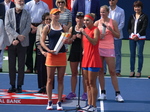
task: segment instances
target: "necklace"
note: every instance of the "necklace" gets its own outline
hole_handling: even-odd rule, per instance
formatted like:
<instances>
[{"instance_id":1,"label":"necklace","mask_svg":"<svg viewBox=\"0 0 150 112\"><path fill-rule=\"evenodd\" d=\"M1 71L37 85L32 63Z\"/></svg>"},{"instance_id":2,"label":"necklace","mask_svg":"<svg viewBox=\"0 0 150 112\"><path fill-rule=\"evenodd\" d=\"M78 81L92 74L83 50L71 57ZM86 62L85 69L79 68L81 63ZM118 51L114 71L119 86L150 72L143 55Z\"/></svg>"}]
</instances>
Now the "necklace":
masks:
<instances>
[{"instance_id":1,"label":"necklace","mask_svg":"<svg viewBox=\"0 0 150 112\"><path fill-rule=\"evenodd\" d=\"M79 31L80 28L82 28L82 26L77 26L76 24L75 29L77 31Z\"/></svg>"}]
</instances>

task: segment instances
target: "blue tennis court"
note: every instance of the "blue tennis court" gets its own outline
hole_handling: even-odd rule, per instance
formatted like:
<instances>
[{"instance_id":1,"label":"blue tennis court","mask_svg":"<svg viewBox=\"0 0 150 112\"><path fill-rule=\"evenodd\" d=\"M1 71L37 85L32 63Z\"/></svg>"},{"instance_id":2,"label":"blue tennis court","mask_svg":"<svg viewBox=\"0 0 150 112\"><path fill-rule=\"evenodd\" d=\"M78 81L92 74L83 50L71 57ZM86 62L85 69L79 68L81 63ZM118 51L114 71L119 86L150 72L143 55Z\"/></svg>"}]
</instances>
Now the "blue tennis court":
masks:
<instances>
[{"instance_id":1,"label":"blue tennis court","mask_svg":"<svg viewBox=\"0 0 150 112\"><path fill-rule=\"evenodd\" d=\"M97 104L98 112L150 112L150 80L146 78L137 78L119 77L118 79L121 92L122 95L125 101L124 103L119 103L115 101L115 94L114 90L112 86L110 77L106 77L106 84L107 100L103 101L97 101ZM0 112L47 112L49 111L54 112L58 111L56 109L54 110L46 110L46 105L19 105L11 104L13 105L7 104L0 104ZM23 89L26 90L38 90L37 85L37 75L35 74L26 74ZM10 87L9 82L8 73L1 73L0 76L0 88L3 89L7 89ZM68 109L75 109L77 104L78 104L78 100L67 100L61 105L63 105L64 111ZM66 75L64 81L64 94L67 95L70 91L70 76ZM85 106L86 102L87 101L80 101L80 106L83 107ZM55 88L53 91L53 93L57 93L57 84L55 80ZM82 89L82 84L80 93L81 95L83 91ZM76 94L78 94L78 89L77 87ZM75 110L71 111L69 112L75 112Z\"/></svg>"}]
</instances>

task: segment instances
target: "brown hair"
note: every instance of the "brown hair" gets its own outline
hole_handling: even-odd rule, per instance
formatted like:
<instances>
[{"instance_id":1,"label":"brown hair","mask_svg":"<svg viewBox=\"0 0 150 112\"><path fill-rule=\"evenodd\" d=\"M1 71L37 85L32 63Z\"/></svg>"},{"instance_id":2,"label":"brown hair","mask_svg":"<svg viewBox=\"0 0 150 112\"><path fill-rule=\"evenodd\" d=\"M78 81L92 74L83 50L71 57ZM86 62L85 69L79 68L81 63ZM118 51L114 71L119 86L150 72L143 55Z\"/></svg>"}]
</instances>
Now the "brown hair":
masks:
<instances>
[{"instance_id":1,"label":"brown hair","mask_svg":"<svg viewBox=\"0 0 150 112\"><path fill-rule=\"evenodd\" d=\"M100 9L103 8L105 8L108 13L109 11L109 7L106 5L104 5L100 7Z\"/></svg>"},{"instance_id":2,"label":"brown hair","mask_svg":"<svg viewBox=\"0 0 150 112\"><path fill-rule=\"evenodd\" d=\"M143 3L139 0L137 2L136 0L133 4L133 7L141 7L142 10L143 8Z\"/></svg>"}]
</instances>

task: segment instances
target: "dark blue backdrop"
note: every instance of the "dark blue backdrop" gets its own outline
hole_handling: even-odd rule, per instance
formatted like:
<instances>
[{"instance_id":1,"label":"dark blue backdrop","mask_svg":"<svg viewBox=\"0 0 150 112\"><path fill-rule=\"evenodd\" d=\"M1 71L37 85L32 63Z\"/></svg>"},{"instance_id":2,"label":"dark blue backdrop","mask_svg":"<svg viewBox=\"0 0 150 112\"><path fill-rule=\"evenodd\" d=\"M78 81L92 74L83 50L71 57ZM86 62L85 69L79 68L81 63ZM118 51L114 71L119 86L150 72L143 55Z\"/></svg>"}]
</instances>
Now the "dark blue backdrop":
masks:
<instances>
[{"instance_id":1,"label":"dark blue backdrop","mask_svg":"<svg viewBox=\"0 0 150 112\"><path fill-rule=\"evenodd\" d=\"M125 11L125 26L123 30L124 34L124 38L127 39L128 39L128 35L127 28L128 20L130 16L130 15L134 13L133 8L133 2L137 0L118 0L118 6L122 7ZM150 13L149 6L150 8L149 4L150 6L150 0L140 0L142 1L144 6L143 11L143 12L149 16L149 24L150 24ZM108 0L99 0L101 1L101 5L108 5ZM149 39L150 41L150 35L149 31L150 29L150 25L149 26L148 24L147 33L147 39ZM25 2L26 2L30 0L25 0ZM0 0L1 3L3 0ZM55 4L55 0L54 0L54 4Z\"/></svg>"},{"instance_id":2,"label":"dark blue backdrop","mask_svg":"<svg viewBox=\"0 0 150 112\"><path fill-rule=\"evenodd\" d=\"M125 26L123 30L124 34L124 38L127 39L128 39L128 37L127 26L129 17L134 13L133 6L133 2L137 0L118 0L118 6L119 6L124 9L125 13ZM149 22L147 30L147 36L146 34L147 38L148 39L150 40L150 32L149 34L150 28L150 13L149 9L150 5L149 7L150 3L150 0L141 0L143 3L144 8L143 6L143 12L148 15L149 19ZM106 5L104 4L109 5L108 2L108 0L101 0L101 5Z\"/></svg>"}]
</instances>

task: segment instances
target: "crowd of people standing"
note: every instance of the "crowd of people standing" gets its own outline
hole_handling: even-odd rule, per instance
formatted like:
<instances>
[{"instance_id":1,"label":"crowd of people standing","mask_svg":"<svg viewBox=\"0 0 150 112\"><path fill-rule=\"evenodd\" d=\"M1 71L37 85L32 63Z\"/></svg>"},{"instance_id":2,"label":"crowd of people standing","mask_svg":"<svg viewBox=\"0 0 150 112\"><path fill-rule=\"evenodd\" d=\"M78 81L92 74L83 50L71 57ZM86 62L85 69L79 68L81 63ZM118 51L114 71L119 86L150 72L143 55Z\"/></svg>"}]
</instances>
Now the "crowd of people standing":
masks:
<instances>
[{"instance_id":1,"label":"crowd of people standing","mask_svg":"<svg viewBox=\"0 0 150 112\"><path fill-rule=\"evenodd\" d=\"M8 45L9 70L10 88L8 89L8 93L16 92L17 93L22 93L22 86L24 83L24 73L38 73L38 83L39 93L46 93L48 96L48 104L46 108L48 110L53 110L52 94L52 90L54 87L54 76L57 72L58 92L57 110L63 110L61 103L64 86L64 76L67 64L67 59L66 52L68 52L68 44L71 44L68 61L70 61L70 66L72 74L71 81L71 91L66 98L70 100L76 97L76 91L78 68L80 68L83 76L83 86L84 92L82 96L82 100L88 100L88 104L82 110L97 112L96 103L98 91L96 85L96 80L98 77L101 90L101 94L98 100L105 100L106 98L105 82L104 77L107 70L105 66L108 66L108 70L110 74L113 87L115 91L115 100L119 102L124 102L124 100L119 89L119 86L117 76L121 76L121 50L123 34L122 30L125 23L125 12L121 7L117 6L118 0L108 0L110 6L105 5L101 6L100 4L100 0L74 0L71 10L67 9L67 0L56 0L56 8L49 9L48 5L41 0L31 0L25 4L25 0L14 0L14 4L11 0L4 0L0 5L1 10L0 13L0 71L2 71L2 60L4 49ZM146 36L146 29L148 25L148 16L142 12L143 3L138 0L133 3L133 7L135 14L131 15L128 22L129 41L130 53L130 73L129 77L141 77L141 75L143 64L143 53ZM63 40L63 44L57 55L54 50L54 49L61 36L62 32L69 32L71 36L68 38ZM135 76L136 48L136 46L138 51L138 70ZM36 53L35 62L33 59L33 50L36 42ZM18 74L16 80L16 72ZM25 71L25 65L27 69Z\"/></svg>"}]
</instances>

